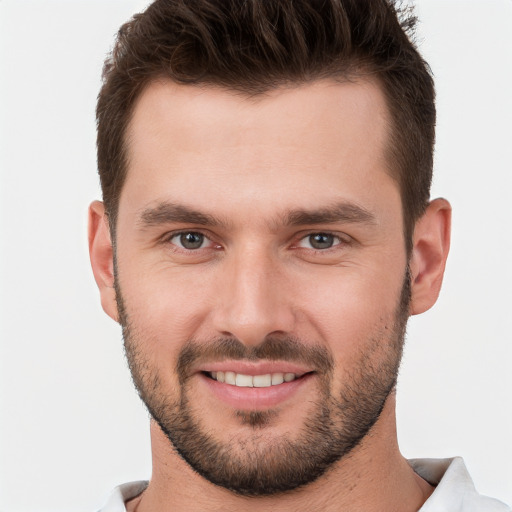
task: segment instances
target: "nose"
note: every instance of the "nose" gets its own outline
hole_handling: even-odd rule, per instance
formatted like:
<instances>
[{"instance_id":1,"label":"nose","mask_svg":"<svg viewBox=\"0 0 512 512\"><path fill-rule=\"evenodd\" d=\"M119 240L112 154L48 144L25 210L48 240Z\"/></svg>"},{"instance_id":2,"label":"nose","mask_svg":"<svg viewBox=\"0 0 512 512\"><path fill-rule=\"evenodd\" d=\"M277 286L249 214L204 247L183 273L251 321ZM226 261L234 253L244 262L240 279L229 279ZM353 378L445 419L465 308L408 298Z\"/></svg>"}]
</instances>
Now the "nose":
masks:
<instances>
[{"instance_id":1,"label":"nose","mask_svg":"<svg viewBox=\"0 0 512 512\"><path fill-rule=\"evenodd\" d=\"M228 259L224 262L223 275L218 287L219 292L214 315L214 326L217 332L223 336L234 337L248 346L256 346L262 343L266 337L272 334L289 334L294 330L295 317L292 304L293 299L288 281L276 257L265 253L261 250L244 250Z\"/></svg>"}]
</instances>

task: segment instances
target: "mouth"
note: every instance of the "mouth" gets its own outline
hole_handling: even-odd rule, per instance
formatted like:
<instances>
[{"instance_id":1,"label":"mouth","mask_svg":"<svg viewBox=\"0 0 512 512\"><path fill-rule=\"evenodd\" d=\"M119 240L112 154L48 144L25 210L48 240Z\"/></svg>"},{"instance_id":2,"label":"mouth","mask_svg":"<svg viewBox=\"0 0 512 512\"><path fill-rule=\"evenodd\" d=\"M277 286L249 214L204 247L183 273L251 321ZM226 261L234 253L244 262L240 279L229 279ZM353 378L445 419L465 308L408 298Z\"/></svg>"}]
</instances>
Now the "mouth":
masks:
<instances>
[{"instance_id":1,"label":"mouth","mask_svg":"<svg viewBox=\"0 0 512 512\"><path fill-rule=\"evenodd\" d=\"M216 398L225 404L237 410L265 410L279 406L290 400L300 398L302 390L308 389L308 383L312 382L315 372L292 364L282 363L255 364L239 362L225 362L208 365L210 367L200 369L199 376L209 395Z\"/></svg>"}]
</instances>

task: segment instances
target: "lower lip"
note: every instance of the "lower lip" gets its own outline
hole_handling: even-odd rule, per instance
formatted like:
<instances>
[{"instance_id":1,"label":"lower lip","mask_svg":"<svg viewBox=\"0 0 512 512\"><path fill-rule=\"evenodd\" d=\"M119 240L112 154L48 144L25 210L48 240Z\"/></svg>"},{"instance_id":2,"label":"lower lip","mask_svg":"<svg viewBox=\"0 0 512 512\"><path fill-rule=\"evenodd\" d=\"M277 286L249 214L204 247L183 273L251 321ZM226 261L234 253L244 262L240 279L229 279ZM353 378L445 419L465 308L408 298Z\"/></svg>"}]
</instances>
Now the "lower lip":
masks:
<instances>
[{"instance_id":1,"label":"lower lip","mask_svg":"<svg viewBox=\"0 0 512 512\"><path fill-rule=\"evenodd\" d=\"M240 387L219 382L200 373L200 378L213 394L222 401L234 408L240 410L263 410L277 406L288 400L297 394L301 388L311 381L313 374L307 374L290 382L285 382L281 384L262 388L248 387Z\"/></svg>"}]
</instances>

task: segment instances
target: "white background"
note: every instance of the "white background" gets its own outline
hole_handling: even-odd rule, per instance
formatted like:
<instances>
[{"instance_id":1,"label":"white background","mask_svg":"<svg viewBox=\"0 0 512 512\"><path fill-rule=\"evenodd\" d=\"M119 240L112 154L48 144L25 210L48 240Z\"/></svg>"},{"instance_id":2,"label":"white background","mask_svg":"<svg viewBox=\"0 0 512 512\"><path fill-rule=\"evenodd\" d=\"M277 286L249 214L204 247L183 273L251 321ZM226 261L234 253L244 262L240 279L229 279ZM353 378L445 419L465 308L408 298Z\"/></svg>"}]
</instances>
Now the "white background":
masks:
<instances>
[{"instance_id":1,"label":"white background","mask_svg":"<svg viewBox=\"0 0 512 512\"><path fill-rule=\"evenodd\" d=\"M0 511L95 511L117 483L150 476L148 418L133 389L123 356L120 329L102 312L89 264L86 243L86 212L89 201L100 196L96 173L94 109L102 63L119 25L146 3L133 0L0 0L0 401ZM424 0L418 2L421 47L437 79L439 122L433 195L449 197L454 207L452 251L441 297L434 310L410 321L407 347L399 385L399 436L404 455L411 457L443 457L463 455L479 491L512 503L512 373L511 369L512 343L512 1Z\"/></svg>"}]
</instances>

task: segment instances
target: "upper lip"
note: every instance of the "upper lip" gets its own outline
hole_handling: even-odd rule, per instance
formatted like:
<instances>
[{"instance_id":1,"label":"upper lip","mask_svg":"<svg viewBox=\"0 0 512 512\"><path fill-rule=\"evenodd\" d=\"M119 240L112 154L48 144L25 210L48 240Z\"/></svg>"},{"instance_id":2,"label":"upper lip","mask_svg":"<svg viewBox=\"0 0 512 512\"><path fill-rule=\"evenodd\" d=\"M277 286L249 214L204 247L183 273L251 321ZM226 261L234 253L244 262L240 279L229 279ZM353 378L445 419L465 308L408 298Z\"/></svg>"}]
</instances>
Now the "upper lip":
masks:
<instances>
[{"instance_id":1,"label":"upper lip","mask_svg":"<svg viewBox=\"0 0 512 512\"><path fill-rule=\"evenodd\" d=\"M227 360L202 364L197 369L198 372L216 372L220 371L225 372L230 371L235 373L253 376L280 373L293 373L297 376L301 376L314 370L310 369L296 363L284 361L262 361L256 362L233 360Z\"/></svg>"}]
</instances>

